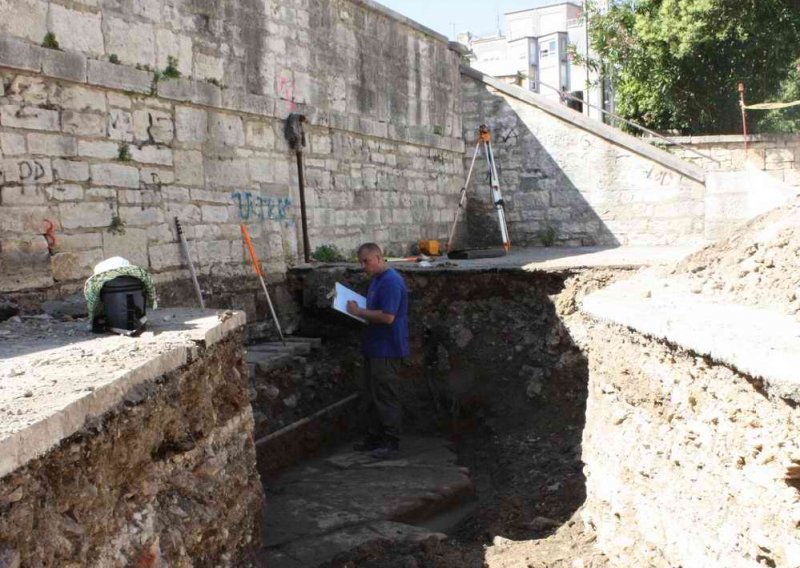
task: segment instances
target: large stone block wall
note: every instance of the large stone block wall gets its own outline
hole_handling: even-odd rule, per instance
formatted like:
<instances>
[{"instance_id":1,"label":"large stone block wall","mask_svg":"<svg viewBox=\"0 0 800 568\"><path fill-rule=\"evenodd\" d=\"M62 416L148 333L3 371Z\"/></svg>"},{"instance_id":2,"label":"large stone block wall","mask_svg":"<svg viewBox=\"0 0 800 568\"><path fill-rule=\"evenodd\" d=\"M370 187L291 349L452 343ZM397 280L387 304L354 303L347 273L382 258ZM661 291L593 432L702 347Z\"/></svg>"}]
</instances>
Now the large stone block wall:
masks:
<instances>
[{"instance_id":1,"label":"large stone block wall","mask_svg":"<svg viewBox=\"0 0 800 568\"><path fill-rule=\"evenodd\" d=\"M583 457L587 479L587 499L583 516L597 531L599 547L618 565L661 567L792 567L800 565L800 497L799 488L784 481L787 464L800 459L800 422L796 402L760 391L761 381L694 352L612 324L594 325L588 337L590 367L586 425L583 438Z\"/></svg>"},{"instance_id":2,"label":"large stone block wall","mask_svg":"<svg viewBox=\"0 0 800 568\"><path fill-rule=\"evenodd\" d=\"M800 134L782 135L762 134L748 136L747 152L744 148L744 141L741 135L696 136L671 138L672 141L681 145L669 145L660 141L653 141L687 162L692 162L709 171L738 171L750 168L760 170L791 186L800 187ZM716 161L705 159L692 152L691 149L711 157Z\"/></svg>"},{"instance_id":3,"label":"large stone block wall","mask_svg":"<svg viewBox=\"0 0 800 568\"><path fill-rule=\"evenodd\" d=\"M699 168L676 160L666 152L652 148L630 136L587 119L560 106L517 88L502 85L469 69L462 79L464 114L465 168L469 168L480 123L490 126L512 244L609 245L670 245L702 240L704 235L704 174ZM471 239L489 235L485 242L500 243L494 212L489 200L485 158L479 156L470 188Z\"/></svg>"},{"instance_id":4,"label":"large stone block wall","mask_svg":"<svg viewBox=\"0 0 800 568\"><path fill-rule=\"evenodd\" d=\"M463 169L457 55L448 49L446 39L368 1L289 2L121 2L59 3L34 0L0 5L0 293L42 289L61 294L77 290L98 260L120 254L155 273L158 285L189 277L176 238L173 216L181 218L204 289L213 303L221 289L253 292L225 303L255 313L256 287L237 224L246 222L270 277L279 281L300 252L296 161L283 136L284 119L293 111L307 114L306 189L312 247L332 243L348 253L363 240L375 240L400 253L418 239L445 236ZM63 51L38 47L47 32L53 32ZM158 77L171 61L183 75L178 80Z\"/></svg>"}]
</instances>

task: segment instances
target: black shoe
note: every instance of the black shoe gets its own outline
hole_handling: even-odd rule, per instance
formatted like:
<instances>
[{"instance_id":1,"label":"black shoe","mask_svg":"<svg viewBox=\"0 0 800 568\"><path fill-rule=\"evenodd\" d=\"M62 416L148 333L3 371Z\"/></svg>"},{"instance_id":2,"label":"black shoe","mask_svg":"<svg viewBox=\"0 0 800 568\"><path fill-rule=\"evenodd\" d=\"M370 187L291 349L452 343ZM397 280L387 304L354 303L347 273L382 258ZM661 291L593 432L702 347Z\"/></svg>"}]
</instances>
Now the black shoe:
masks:
<instances>
[{"instance_id":1,"label":"black shoe","mask_svg":"<svg viewBox=\"0 0 800 568\"><path fill-rule=\"evenodd\" d=\"M380 460L390 460L396 458L399 453L399 442L394 440L382 444L371 452L371 456L375 459Z\"/></svg>"},{"instance_id":2,"label":"black shoe","mask_svg":"<svg viewBox=\"0 0 800 568\"><path fill-rule=\"evenodd\" d=\"M369 439L365 439L353 445L353 450L359 452L370 452L379 448L383 445L381 443L379 440Z\"/></svg>"}]
</instances>

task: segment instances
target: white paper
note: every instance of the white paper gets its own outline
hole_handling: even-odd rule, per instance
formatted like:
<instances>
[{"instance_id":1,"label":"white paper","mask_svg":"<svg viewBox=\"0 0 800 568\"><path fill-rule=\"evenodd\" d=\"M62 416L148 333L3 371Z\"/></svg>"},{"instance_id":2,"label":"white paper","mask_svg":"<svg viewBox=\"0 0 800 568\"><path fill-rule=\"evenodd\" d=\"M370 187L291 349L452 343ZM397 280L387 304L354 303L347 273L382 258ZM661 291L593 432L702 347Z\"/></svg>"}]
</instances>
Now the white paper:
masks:
<instances>
[{"instance_id":1,"label":"white paper","mask_svg":"<svg viewBox=\"0 0 800 568\"><path fill-rule=\"evenodd\" d=\"M360 308L366 309L367 301L365 297L351 290L337 282L335 285L332 307L336 310L341 312L363 323L368 323L365 319L351 314L347 310L347 303L352 300L355 301Z\"/></svg>"}]
</instances>

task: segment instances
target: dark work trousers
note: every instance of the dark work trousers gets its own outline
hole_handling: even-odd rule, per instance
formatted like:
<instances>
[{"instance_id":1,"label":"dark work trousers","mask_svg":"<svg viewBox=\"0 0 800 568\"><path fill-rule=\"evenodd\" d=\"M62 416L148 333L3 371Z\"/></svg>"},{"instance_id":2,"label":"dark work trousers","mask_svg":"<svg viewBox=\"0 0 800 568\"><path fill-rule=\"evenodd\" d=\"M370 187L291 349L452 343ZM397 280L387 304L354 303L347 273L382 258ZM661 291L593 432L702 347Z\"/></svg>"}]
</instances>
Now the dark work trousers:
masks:
<instances>
[{"instance_id":1,"label":"dark work trousers","mask_svg":"<svg viewBox=\"0 0 800 568\"><path fill-rule=\"evenodd\" d=\"M365 358L361 392L360 396L362 428L368 439L392 442L398 442L401 433L402 421L401 404L399 398L399 375L402 359L390 358Z\"/></svg>"}]
</instances>

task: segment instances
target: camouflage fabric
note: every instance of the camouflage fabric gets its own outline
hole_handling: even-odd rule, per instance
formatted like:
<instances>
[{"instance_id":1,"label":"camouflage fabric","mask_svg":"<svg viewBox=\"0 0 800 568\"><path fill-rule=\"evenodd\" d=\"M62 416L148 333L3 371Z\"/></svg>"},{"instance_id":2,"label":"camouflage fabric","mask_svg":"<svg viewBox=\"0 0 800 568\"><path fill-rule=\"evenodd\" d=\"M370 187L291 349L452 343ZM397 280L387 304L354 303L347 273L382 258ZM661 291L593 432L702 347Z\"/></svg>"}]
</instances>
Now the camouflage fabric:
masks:
<instances>
[{"instance_id":1,"label":"camouflage fabric","mask_svg":"<svg viewBox=\"0 0 800 568\"><path fill-rule=\"evenodd\" d=\"M87 303L88 314L92 318L102 313L103 307L100 294L104 284L120 276L126 276L135 278L141 281L143 285L145 300L148 306L153 309L157 308L157 300L154 286L150 274L140 267L130 265L116 268L91 276L86 282L84 288L84 293Z\"/></svg>"}]
</instances>

